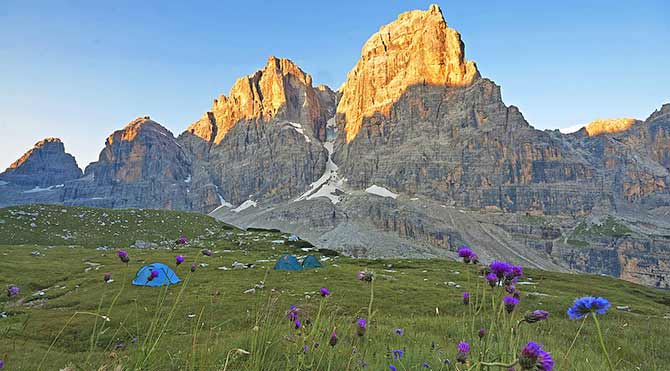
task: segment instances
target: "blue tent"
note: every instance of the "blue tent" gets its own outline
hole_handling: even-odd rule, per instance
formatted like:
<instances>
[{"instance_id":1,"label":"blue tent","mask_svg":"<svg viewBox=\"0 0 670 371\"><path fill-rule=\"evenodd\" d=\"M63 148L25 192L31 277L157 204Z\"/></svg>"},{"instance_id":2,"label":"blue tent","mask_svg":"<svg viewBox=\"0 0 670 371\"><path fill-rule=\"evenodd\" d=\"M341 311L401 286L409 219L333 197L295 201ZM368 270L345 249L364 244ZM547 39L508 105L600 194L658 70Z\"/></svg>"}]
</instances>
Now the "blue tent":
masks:
<instances>
[{"instance_id":1,"label":"blue tent","mask_svg":"<svg viewBox=\"0 0 670 371\"><path fill-rule=\"evenodd\" d=\"M319 268L323 267L323 266L314 255L310 255L306 257L305 257L302 264L303 268L307 269L310 268Z\"/></svg>"},{"instance_id":2,"label":"blue tent","mask_svg":"<svg viewBox=\"0 0 670 371\"><path fill-rule=\"evenodd\" d=\"M301 264L300 264L295 256L291 255L284 255L278 259L274 267L274 270L302 270L303 268Z\"/></svg>"},{"instance_id":3,"label":"blue tent","mask_svg":"<svg viewBox=\"0 0 670 371\"><path fill-rule=\"evenodd\" d=\"M152 286L152 287L169 285L178 283L181 281L172 269L166 265L161 263L153 263L140 268L137 273L135 278L132 282L133 285L140 286ZM154 270L158 272L158 276L149 282L148 278Z\"/></svg>"}]
</instances>

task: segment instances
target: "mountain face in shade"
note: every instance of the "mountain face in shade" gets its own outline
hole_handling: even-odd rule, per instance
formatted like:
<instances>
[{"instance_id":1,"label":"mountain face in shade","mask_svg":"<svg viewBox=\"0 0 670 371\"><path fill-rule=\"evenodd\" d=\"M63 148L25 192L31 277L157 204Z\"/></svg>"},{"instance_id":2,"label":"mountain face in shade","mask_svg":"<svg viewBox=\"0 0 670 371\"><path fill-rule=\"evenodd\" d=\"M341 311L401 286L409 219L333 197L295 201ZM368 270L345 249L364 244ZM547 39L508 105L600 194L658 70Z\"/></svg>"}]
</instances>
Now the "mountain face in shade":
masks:
<instances>
[{"instance_id":1,"label":"mountain face in shade","mask_svg":"<svg viewBox=\"0 0 670 371\"><path fill-rule=\"evenodd\" d=\"M237 81L228 94L215 100L212 108L177 137L149 118L139 118L109 137L98 161L87 167L84 177L74 176L61 187L35 191L29 186L0 182L0 205L41 202L110 207L146 207L202 211L241 227L276 228L299 235L317 245L364 257L454 257L459 246L466 244L476 250L482 260L504 259L530 267L553 270L572 270L610 275L653 286L670 288L670 104L665 105L644 120L599 120L571 134L533 129L517 107L504 105L499 85L481 75L473 61L467 61L461 36L447 25L438 6L431 6L428 10L407 12L383 27L364 44L360 58L339 91L313 85L312 78L290 60L271 57L262 69ZM39 171L23 172L37 179Z\"/></svg>"},{"instance_id":2,"label":"mountain face in shade","mask_svg":"<svg viewBox=\"0 0 670 371\"><path fill-rule=\"evenodd\" d=\"M64 146L60 139L56 138L47 138L36 143L33 148L28 151L20 158L9 166L0 176L1 181L28 186L45 187L59 185L82 176L82 171L77 165L75 158L71 155L65 152Z\"/></svg>"}]
</instances>

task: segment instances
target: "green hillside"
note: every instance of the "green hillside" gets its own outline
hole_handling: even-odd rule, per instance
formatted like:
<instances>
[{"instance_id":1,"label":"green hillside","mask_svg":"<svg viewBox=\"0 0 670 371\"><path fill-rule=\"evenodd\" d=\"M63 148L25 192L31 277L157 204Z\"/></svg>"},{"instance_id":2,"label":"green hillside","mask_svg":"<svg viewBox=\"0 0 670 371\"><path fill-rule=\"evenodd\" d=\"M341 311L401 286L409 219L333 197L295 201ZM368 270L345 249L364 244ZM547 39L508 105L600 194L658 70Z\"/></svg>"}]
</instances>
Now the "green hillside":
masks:
<instances>
[{"instance_id":1,"label":"green hillside","mask_svg":"<svg viewBox=\"0 0 670 371\"><path fill-rule=\"evenodd\" d=\"M552 354L557 370L607 370L593 320L585 321L578 337L574 337L583 321L570 321L565 312L576 297L591 295L609 298L613 308L599 318L604 340L616 370L670 370L670 294L607 277L526 270L516 286L521 292L519 306L510 315L498 309L503 289L489 287L480 274L481 266L446 260L364 260L339 256L323 257L324 268L291 272L271 270L276 259L287 252L302 257L309 253L296 246L282 243L288 236L279 232L237 230L203 215L151 210L113 210L44 206L1 208L0 287L19 286L22 290L16 297L1 296L0 309L7 316L0 319L0 356L7 370L135 370L389 370L391 365L400 370L505 370L479 362L510 363L527 341L536 341ZM141 265L158 261L173 267L183 282L164 288L140 287L129 285ZM515 325L527 310L549 310L550 319L538 323ZM466 365L457 363L456 343L467 340L471 348ZM300 307L301 329L286 318L291 303ZM192 243L177 250L170 242L184 234ZM373 284L356 279L361 270L375 272ZM369 322L364 336L358 336L356 320L363 317ZM124 265L115 253L120 247L129 252L130 262ZM127 248L138 240L158 243L146 248ZM470 305L462 304L462 291L471 292ZM339 338L335 346L328 345L334 328ZM324 286L333 293L324 299L318 292ZM184 255L185 263L175 267L175 255ZM234 263L255 264L250 268L232 268ZM104 283L104 272L111 272L112 283ZM482 326L488 333L481 341L477 334ZM212 249L212 256L202 255L201 249ZM374 299L370 305L370 289L374 288Z\"/></svg>"}]
</instances>

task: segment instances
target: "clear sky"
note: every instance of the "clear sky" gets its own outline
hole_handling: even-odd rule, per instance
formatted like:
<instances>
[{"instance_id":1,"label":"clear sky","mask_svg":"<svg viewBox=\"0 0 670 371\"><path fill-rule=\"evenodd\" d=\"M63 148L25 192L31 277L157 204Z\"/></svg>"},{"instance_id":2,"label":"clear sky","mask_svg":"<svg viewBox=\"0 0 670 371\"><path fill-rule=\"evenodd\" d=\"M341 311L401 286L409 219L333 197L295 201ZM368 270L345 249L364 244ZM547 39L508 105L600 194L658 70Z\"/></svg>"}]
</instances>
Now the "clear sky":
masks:
<instances>
[{"instance_id":1,"label":"clear sky","mask_svg":"<svg viewBox=\"0 0 670 371\"><path fill-rule=\"evenodd\" d=\"M97 157L108 135L138 116L149 115L177 135L209 109L213 98L228 91L236 79L263 67L269 54L292 59L313 77L315 82L338 88L358 59L362 45L373 32L405 10L426 9L433 2L440 4L448 24L460 32L466 45L467 58L476 61L482 74L501 85L505 103L519 106L529 122L538 128L561 128L589 122L594 119L626 116L643 119L670 99L670 1L452 1L362 0L312 1L167 1L76 1L0 0L0 169L7 166L40 139L50 136L61 137L82 168Z\"/></svg>"}]
</instances>

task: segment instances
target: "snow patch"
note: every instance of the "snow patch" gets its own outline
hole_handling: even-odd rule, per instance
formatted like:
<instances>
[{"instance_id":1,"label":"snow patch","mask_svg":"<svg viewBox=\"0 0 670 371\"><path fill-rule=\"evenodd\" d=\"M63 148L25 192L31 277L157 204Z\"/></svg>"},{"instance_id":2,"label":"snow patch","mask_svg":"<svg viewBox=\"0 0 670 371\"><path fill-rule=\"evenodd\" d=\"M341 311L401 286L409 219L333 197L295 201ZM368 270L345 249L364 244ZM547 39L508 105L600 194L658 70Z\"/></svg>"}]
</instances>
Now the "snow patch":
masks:
<instances>
[{"instance_id":1,"label":"snow patch","mask_svg":"<svg viewBox=\"0 0 670 371\"><path fill-rule=\"evenodd\" d=\"M298 133L302 134L306 142L309 143L311 142L311 139L305 134L301 124L292 122L288 122L289 125L295 129Z\"/></svg>"},{"instance_id":2,"label":"snow patch","mask_svg":"<svg viewBox=\"0 0 670 371\"><path fill-rule=\"evenodd\" d=\"M234 206L233 205L225 200L221 194L217 192L217 196L218 196L220 202L220 206L219 206L210 212L210 214L211 214L223 208L231 208ZM218 186L217 189L218 191Z\"/></svg>"},{"instance_id":3,"label":"snow patch","mask_svg":"<svg viewBox=\"0 0 670 371\"><path fill-rule=\"evenodd\" d=\"M325 170L321 177L316 181L310 185L310 189L294 200L295 201L311 200L311 199L319 197L327 197L334 205L341 201L339 193L343 193L342 187L345 180L339 177L338 172L338 167L332 160L332 156L334 152L334 142L337 135L332 135L323 145L328 153L328 158ZM327 127L333 130L336 130L335 121L334 117L327 121Z\"/></svg>"},{"instance_id":4,"label":"snow patch","mask_svg":"<svg viewBox=\"0 0 670 371\"><path fill-rule=\"evenodd\" d=\"M365 190L365 192L376 195L378 196L391 198L395 199L399 196L396 194L383 187L380 187L376 185L372 185Z\"/></svg>"},{"instance_id":5,"label":"snow patch","mask_svg":"<svg viewBox=\"0 0 670 371\"><path fill-rule=\"evenodd\" d=\"M238 213L248 208L253 207L257 207L257 203L255 201L251 200L248 200L244 202L236 208L231 211Z\"/></svg>"},{"instance_id":6,"label":"snow patch","mask_svg":"<svg viewBox=\"0 0 670 371\"><path fill-rule=\"evenodd\" d=\"M38 186L35 187L35 188L28 190L22 192L25 193L33 193L49 191L53 190L54 186L50 186L45 188L42 188Z\"/></svg>"},{"instance_id":7,"label":"snow patch","mask_svg":"<svg viewBox=\"0 0 670 371\"><path fill-rule=\"evenodd\" d=\"M565 128L560 128L559 131L564 134L568 134L573 133L578 131L585 126L580 124L578 125L576 125Z\"/></svg>"}]
</instances>

